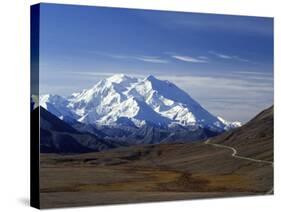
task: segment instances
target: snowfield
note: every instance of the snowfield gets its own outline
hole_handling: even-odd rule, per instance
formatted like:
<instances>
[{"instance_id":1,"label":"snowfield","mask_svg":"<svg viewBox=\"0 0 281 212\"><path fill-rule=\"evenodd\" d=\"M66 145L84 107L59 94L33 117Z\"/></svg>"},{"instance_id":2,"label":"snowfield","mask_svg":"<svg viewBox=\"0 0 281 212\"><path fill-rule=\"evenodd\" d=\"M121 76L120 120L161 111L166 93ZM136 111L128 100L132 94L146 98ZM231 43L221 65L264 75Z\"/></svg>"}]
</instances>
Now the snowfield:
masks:
<instances>
[{"instance_id":1,"label":"snowfield","mask_svg":"<svg viewBox=\"0 0 281 212\"><path fill-rule=\"evenodd\" d=\"M61 96L48 94L40 96L40 105L61 119L68 121L76 121L87 124L94 124L100 126L130 126L141 127L147 124L163 128L168 128L181 126L186 127L198 126L210 129L214 131L221 131L240 126L242 125L238 122L232 123L227 122L223 118L214 116L206 110L197 102L193 99L185 92L174 84L168 81L163 81L158 79L153 76L149 76L145 78L138 78L132 77L122 74L117 74L100 81L91 88L83 90L79 93L75 93L66 98Z\"/></svg>"}]
</instances>

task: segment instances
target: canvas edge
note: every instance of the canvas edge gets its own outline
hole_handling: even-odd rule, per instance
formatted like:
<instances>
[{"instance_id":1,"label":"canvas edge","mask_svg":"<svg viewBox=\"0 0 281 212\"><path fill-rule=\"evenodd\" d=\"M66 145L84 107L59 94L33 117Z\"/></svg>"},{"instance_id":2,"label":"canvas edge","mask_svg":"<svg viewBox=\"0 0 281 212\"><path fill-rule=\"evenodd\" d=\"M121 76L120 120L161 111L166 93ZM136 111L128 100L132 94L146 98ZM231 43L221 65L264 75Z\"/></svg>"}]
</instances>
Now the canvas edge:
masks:
<instances>
[{"instance_id":1,"label":"canvas edge","mask_svg":"<svg viewBox=\"0 0 281 212\"><path fill-rule=\"evenodd\" d=\"M39 209L40 207L39 175L40 165L39 160L40 156L39 147L39 110L34 110L31 106L30 117L30 206ZM31 79L30 92L30 99L34 95L39 96L39 49L40 15L40 4L30 6L30 49L30 68L31 66L30 75Z\"/></svg>"}]
</instances>

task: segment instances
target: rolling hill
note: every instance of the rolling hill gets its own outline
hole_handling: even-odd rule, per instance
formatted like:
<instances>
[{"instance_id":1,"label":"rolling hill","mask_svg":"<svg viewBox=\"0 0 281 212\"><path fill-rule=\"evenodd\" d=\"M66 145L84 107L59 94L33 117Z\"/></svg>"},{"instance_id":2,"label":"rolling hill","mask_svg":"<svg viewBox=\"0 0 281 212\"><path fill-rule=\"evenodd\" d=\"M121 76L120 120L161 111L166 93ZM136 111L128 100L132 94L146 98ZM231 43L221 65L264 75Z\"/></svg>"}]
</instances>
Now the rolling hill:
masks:
<instances>
[{"instance_id":1,"label":"rolling hill","mask_svg":"<svg viewBox=\"0 0 281 212\"><path fill-rule=\"evenodd\" d=\"M115 149L101 152L73 155L41 154L41 170L40 191L43 208L54 207L109 204L126 203L202 198L273 194L273 106L258 115L242 127L207 140L201 142L176 144L140 145ZM76 183L79 178L79 184Z\"/></svg>"},{"instance_id":2,"label":"rolling hill","mask_svg":"<svg viewBox=\"0 0 281 212\"><path fill-rule=\"evenodd\" d=\"M240 155L247 157L263 160L273 161L273 105L267 109L263 111L247 123L241 127L230 131L211 139L210 143L215 143L225 145L236 148Z\"/></svg>"}]
</instances>

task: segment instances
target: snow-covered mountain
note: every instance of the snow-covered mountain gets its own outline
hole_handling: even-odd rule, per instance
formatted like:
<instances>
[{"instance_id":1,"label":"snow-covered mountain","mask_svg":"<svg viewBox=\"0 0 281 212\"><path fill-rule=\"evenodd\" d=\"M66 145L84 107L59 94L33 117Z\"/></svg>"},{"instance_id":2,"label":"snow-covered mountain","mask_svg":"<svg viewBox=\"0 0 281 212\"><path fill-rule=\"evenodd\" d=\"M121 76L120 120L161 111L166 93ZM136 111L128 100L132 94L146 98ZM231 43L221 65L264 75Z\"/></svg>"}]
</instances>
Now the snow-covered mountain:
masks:
<instances>
[{"instance_id":1,"label":"snow-covered mountain","mask_svg":"<svg viewBox=\"0 0 281 212\"><path fill-rule=\"evenodd\" d=\"M237 123L233 124L211 114L185 92L169 81L163 81L158 79L153 76L149 76L145 78L135 78L122 74L118 74L110 77L99 82L89 89L86 89L81 92L73 94L66 98L61 96L48 94L40 96L40 105L61 119L67 122L76 122L99 127L122 128L126 127L133 128L141 128L149 126L161 129L177 129L181 128L196 129L200 128L209 130L215 132L221 132L240 125Z\"/></svg>"}]
</instances>

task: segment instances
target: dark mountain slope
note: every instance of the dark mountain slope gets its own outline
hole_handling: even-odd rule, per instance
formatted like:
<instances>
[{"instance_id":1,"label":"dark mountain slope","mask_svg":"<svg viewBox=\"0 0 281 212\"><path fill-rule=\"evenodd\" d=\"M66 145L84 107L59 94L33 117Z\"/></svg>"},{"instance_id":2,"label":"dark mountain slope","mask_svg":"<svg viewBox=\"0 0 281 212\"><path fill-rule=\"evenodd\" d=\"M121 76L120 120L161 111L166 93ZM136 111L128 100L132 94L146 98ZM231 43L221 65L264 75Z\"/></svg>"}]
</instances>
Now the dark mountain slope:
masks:
<instances>
[{"instance_id":1,"label":"dark mountain slope","mask_svg":"<svg viewBox=\"0 0 281 212\"><path fill-rule=\"evenodd\" d=\"M40 106L40 149L41 153L81 153L99 151L107 149L114 148L114 145L95 136L89 133L82 133L78 131L46 110ZM39 111L39 108L35 109Z\"/></svg>"},{"instance_id":2,"label":"dark mountain slope","mask_svg":"<svg viewBox=\"0 0 281 212\"><path fill-rule=\"evenodd\" d=\"M65 122L61 120L51 113L42 107L40 107L41 128L44 129L53 130L53 131L69 133L79 133L78 131Z\"/></svg>"},{"instance_id":3,"label":"dark mountain slope","mask_svg":"<svg viewBox=\"0 0 281 212\"><path fill-rule=\"evenodd\" d=\"M241 127L225 133L214 138L210 140L210 143L217 143L229 146L235 148L240 156L250 157L251 158L263 160L273 161L273 105L271 107L263 111L247 123Z\"/></svg>"}]
</instances>

